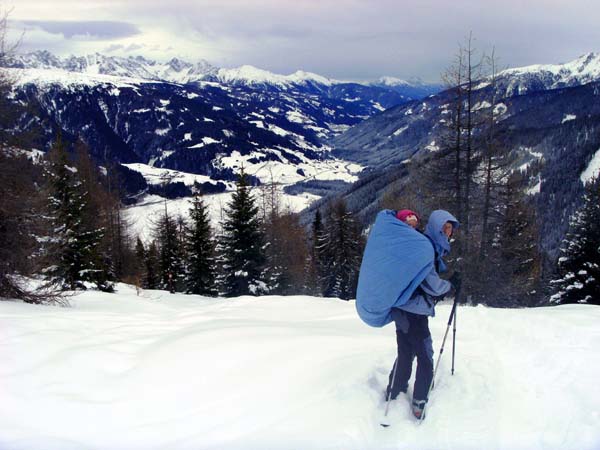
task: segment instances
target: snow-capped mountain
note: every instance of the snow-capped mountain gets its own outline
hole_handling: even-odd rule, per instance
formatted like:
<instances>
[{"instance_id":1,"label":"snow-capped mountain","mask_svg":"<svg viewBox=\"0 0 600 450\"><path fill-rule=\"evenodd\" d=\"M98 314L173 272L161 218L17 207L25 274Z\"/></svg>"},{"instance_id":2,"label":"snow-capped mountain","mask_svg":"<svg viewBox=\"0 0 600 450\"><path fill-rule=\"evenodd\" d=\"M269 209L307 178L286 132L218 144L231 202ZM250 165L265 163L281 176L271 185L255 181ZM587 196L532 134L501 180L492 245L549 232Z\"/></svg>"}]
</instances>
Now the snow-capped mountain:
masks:
<instances>
[{"instance_id":1,"label":"snow-capped mountain","mask_svg":"<svg viewBox=\"0 0 600 450\"><path fill-rule=\"evenodd\" d=\"M520 95L537 91L569 87L586 84L600 79L600 53L589 52L572 61L561 64L533 65L524 67L508 69L501 72L498 75L500 87L505 89L505 96Z\"/></svg>"},{"instance_id":2,"label":"snow-capped mountain","mask_svg":"<svg viewBox=\"0 0 600 450\"><path fill-rule=\"evenodd\" d=\"M217 73L219 69L203 60L193 64L174 58L165 63L161 63L147 59L141 56L123 58L114 56L105 56L98 53L84 56L72 56L61 59L47 51L39 51L15 56L5 63L7 67L23 69L59 69L71 73L77 73L89 75L106 75L129 78L178 83L187 83L200 80Z\"/></svg>"},{"instance_id":3,"label":"snow-capped mountain","mask_svg":"<svg viewBox=\"0 0 600 450\"><path fill-rule=\"evenodd\" d=\"M377 81L369 83L372 86L387 88L395 90L416 98L423 98L440 92L443 88L442 84L426 83L419 78L413 78L406 80L388 76L385 76L378 79Z\"/></svg>"},{"instance_id":4,"label":"snow-capped mountain","mask_svg":"<svg viewBox=\"0 0 600 450\"><path fill-rule=\"evenodd\" d=\"M247 173L265 181L275 173L281 183L292 184L318 180L336 180L353 181L360 166L335 161L330 154L327 140L369 117L386 109L418 97L405 95L394 89L332 80L313 73L298 71L290 75L279 75L247 65L234 69L217 68L204 61L193 64L177 59L162 63L139 57L111 57L98 54L62 59L43 51L15 57L5 65L16 81L15 101L32 101L35 113L22 119L22 126L42 125L43 133L38 148L47 149L60 128L67 140L83 139L98 160L132 164L129 168L142 174L149 185L156 188L150 167L180 171L198 177L182 176L186 180L196 180L171 191L171 195L185 194L200 178L203 191L213 192L223 190L242 164ZM136 189L143 188L143 183L135 182Z\"/></svg>"},{"instance_id":5,"label":"snow-capped mountain","mask_svg":"<svg viewBox=\"0 0 600 450\"><path fill-rule=\"evenodd\" d=\"M504 147L514 158L513 169L527 174L529 182L528 192L536 197L532 204L539 206L542 247L554 256L568 223L569 217L578 204L582 188L580 181L600 147L600 72L599 55L591 53L570 63L552 66L533 66L508 70L501 73L495 95L497 102L494 107L497 123L495 132ZM358 205L364 217L373 217L385 187L396 180L399 169L410 183L409 173L401 169L405 160L422 160L441 149L448 132L445 123L449 115L452 93L442 92L434 96L396 106L356 125L330 141L338 158L356 162L375 171L373 176L366 171L357 188L349 195L353 204ZM491 86L485 79L477 83L473 96L472 110L476 114L490 110ZM475 138L481 131L475 126ZM380 194L366 196L365 191Z\"/></svg>"},{"instance_id":6,"label":"snow-capped mountain","mask_svg":"<svg viewBox=\"0 0 600 450\"><path fill-rule=\"evenodd\" d=\"M15 56L4 64L8 67L24 69L57 69L91 75L105 75L185 84L204 81L216 82L228 85L240 85L289 89L308 85L319 86L323 89L336 85L358 84L383 88L392 89L408 99L420 98L440 89L438 85L424 83L418 79L406 81L391 77L383 77L376 82L352 83L332 79L313 73L300 70L288 75L281 75L246 64L236 68L219 68L202 59L195 64L176 58L163 62L152 61L141 56L129 57L106 56L98 53L79 57L73 56L61 59L45 50Z\"/></svg>"}]
</instances>

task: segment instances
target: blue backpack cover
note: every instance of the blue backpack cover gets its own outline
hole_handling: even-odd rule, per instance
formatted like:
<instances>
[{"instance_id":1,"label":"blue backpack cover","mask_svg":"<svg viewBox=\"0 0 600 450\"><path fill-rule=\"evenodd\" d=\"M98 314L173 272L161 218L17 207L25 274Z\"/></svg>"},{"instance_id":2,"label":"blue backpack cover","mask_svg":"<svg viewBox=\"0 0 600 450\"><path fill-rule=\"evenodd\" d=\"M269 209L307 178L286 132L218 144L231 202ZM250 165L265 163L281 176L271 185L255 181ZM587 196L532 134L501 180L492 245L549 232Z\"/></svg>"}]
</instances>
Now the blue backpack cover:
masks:
<instances>
[{"instance_id":1,"label":"blue backpack cover","mask_svg":"<svg viewBox=\"0 0 600 450\"><path fill-rule=\"evenodd\" d=\"M370 233L361 264L357 289L356 308L359 316L367 324L374 327L382 327L392 321L391 308L404 305L409 299L434 266L434 250L429 239L403 222L396 218L395 212L390 210L383 210L378 215Z\"/></svg>"}]
</instances>

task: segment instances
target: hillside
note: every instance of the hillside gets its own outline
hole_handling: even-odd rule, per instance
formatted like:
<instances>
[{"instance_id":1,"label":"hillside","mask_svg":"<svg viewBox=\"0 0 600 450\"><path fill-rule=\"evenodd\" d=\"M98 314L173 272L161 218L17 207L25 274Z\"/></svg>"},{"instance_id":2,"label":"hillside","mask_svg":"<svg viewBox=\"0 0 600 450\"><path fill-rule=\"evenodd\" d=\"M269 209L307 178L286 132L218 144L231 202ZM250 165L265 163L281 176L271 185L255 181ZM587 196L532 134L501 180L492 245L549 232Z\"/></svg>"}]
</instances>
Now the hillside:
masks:
<instances>
[{"instance_id":1,"label":"hillside","mask_svg":"<svg viewBox=\"0 0 600 450\"><path fill-rule=\"evenodd\" d=\"M523 173L526 178L525 190L538 210L542 251L552 259L557 257L560 242L568 226L569 218L579 206L583 188L582 180L600 149L600 55L591 53L569 63L547 66L533 66L503 71L499 74L495 94L497 100L494 108L496 119L495 131L499 145L512 161L510 170ZM335 155L341 159L353 161L371 169L362 173L361 179L347 190L346 197L366 225L371 222L386 188L400 178L405 185L412 182L404 165L408 160L417 165L443 148L448 133L446 125L452 94L446 91L422 100L409 102L389 109L358 124L330 141ZM484 79L478 83L473 93L472 110L475 114L491 110L489 100L492 96L492 86ZM474 127L474 141L481 137L483 127Z\"/></svg>"},{"instance_id":2,"label":"hillside","mask_svg":"<svg viewBox=\"0 0 600 450\"><path fill-rule=\"evenodd\" d=\"M361 323L351 302L311 297L276 297L213 299L145 290L139 298L131 287L119 284L117 294L81 293L71 298L72 308L27 305L19 302L0 302L1 368L0 448L14 450L129 449L379 449L600 449L600 390L596 387L600 371L598 359L600 308L579 305L531 309L499 310L482 307L460 307L458 314L456 373L450 376L451 340L447 342L426 421L419 425L411 418L406 398L397 399L391 407L392 427L385 429L379 425L387 376L395 355L395 334L391 326L376 330ZM437 317L429 321L437 354L451 305L439 304Z\"/></svg>"}]
</instances>

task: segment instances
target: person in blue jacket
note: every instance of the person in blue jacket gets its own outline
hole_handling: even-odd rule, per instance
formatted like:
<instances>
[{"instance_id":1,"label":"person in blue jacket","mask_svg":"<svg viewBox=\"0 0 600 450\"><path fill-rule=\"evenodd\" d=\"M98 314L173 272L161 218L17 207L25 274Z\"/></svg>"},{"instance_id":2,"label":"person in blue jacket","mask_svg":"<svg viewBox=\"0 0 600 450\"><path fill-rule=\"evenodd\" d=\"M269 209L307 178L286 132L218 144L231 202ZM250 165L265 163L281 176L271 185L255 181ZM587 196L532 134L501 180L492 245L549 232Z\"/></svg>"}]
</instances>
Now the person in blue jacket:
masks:
<instances>
[{"instance_id":1,"label":"person in blue jacket","mask_svg":"<svg viewBox=\"0 0 600 450\"><path fill-rule=\"evenodd\" d=\"M438 273L446 271L446 266L442 258L450 252L450 238L459 225L457 219L451 214L443 209L431 212L424 234L431 241L435 254L435 265L404 305L392 308L391 314L396 326L397 357L389 377L389 382L386 392L386 400L396 399L400 392L406 393L412 370L413 359L417 357L417 369L413 392L412 409L414 416L423 420L422 416L433 375L433 346L428 324L428 316L435 317L435 303L452 289L457 287L460 282L460 277L457 271L449 281L440 278ZM416 228L416 223L404 222Z\"/></svg>"}]
</instances>

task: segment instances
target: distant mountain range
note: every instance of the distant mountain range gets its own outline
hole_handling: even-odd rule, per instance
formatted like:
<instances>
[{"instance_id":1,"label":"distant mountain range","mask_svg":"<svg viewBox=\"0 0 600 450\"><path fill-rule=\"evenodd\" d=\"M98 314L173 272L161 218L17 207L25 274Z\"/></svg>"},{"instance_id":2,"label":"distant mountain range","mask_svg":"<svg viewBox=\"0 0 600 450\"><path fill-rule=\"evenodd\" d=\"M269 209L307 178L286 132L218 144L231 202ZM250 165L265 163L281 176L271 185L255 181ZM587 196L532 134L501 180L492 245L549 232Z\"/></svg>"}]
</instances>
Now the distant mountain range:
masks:
<instances>
[{"instance_id":1,"label":"distant mountain range","mask_svg":"<svg viewBox=\"0 0 600 450\"><path fill-rule=\"evenodd\" d=\"M326 141L358 123L390 107L428 95L438 88L422 83L397 82L391 86L337 81L315 74L299 71L290 75L279 75L249 66L232 69L217 68L204 61L193 64L177 59L162 63L139 57L118 58L97 54L80 57L58 58L45 50L15 57L3 64L18 80L14 100L32 102L36 113L22 121L27 126L43 122L43 133L38 143L40 150L48 148L59 128L68 140L83 139L98 160L132 164L142 174L150 173L140 165L178 170L205 177L205 190L224 190L224 182L234 179L234 173L242 164L248 173L264 181L275 173L284 184L291 184L311 180L353 180L360 167L333 160ZM145 183L137 183L137 188L143 188ZM188 181L202 178L186 177Z\"/></svg>"},{"instance_id":2,"label":"distant mountain range","mask_svg":"<svg viewBox=\"0 0 600 450\"><path fill-rule=\"evenodd\" d=\"M5 67L24 69L57 69L91 75L107 75L145 80L185 84L203 81L207 81L232 85L259 86L270 88L290 89L300 86L312 85L321 87L339 85L356 84L390 89L413 100L439 91L442 87L437 84L428 84L417 78L407 81L392 77L381 77L378 81L361 83L335 80L317 74L299 70L289 75L280 75L249 65L244 65L234 69L219 68L204 60L192 63L174 57L167 62L159 62L147 59L141 56L127 57L106 56L98 53L84 56L60 58L47 51L38 51L26 54L13 56L3 63ZM421 93L417 95L406 95L407 91Z\"/></svg>"}]
</instances>

